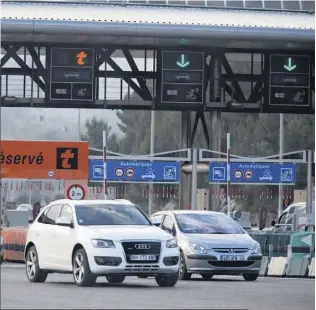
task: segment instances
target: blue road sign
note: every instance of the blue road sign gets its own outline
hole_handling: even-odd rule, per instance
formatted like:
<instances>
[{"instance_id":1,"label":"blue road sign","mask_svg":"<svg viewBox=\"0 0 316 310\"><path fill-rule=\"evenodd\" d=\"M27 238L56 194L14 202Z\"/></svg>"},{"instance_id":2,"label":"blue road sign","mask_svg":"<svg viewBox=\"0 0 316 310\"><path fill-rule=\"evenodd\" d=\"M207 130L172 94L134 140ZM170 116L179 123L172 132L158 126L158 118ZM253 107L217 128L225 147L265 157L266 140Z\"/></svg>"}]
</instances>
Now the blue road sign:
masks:
<instances>
[{"instance_id":1,"label":"blue road sign","mask_svg":"<svg viewBox=\"0 0 316 310\"><path fill-rule=\"evenodd\" d=\"M152 161L154 162L146 161L131 161L109 160L107 162L107 180L110 181L133 182L141 182L146 183L152 181L156 183L179 183L180 179L180 163L178 162ZM104 172L103 167L103 161L93 159L89 161L89 181L102 181Z\"/></svg>"},{"instance_id":2,"label":"blue road sign","mask_svg":"<svg viewBox=\"0 0 316 310\"><path fill-rule=\"evenodd\" d=\"M231 183L235 183L262 184L294 184L296 181L296 165L291 163L286 163L282 164L276 163L261 163L239 162L231 162L230 169L230 177ZM209 164L209 183L223 183L227 182L227 162L213 162Z\"/></svg>"}]
</instances>

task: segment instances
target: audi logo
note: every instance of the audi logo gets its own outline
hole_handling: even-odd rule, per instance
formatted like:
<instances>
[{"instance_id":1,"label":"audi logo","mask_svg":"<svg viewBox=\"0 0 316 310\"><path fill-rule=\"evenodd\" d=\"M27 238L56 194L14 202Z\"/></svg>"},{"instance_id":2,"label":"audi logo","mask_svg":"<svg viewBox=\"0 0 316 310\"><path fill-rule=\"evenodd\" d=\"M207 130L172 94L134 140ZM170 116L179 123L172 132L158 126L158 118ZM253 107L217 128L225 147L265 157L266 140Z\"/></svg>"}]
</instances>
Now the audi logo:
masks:
<instances>
[{"instance_id":1,"label":"audi logo","mask_svg":"<svg viewBox=\"0 0 316 310\"><path fill-rule=\"evenodd\" d=\"M135 247L137 249L150 249L150 245L148 244L136 244Z\"/></svg>"}]
</instances>

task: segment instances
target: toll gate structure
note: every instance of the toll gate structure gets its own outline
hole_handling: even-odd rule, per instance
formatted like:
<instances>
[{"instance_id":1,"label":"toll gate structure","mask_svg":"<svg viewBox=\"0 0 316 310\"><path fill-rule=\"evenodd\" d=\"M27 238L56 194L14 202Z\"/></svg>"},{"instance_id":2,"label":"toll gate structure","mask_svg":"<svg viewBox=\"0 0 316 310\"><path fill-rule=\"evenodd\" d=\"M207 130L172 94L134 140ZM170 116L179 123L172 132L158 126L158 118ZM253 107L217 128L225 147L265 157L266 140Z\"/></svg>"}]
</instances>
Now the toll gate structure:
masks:
<instances>
[{"instance_id":1,"label":"toll gate structure","mask_svg":"<svg viewBox=\"0 0 316 310\"><path fill-rule=\"evenodd\" d=\"M198 124L201 120L208 148L220 152L220 125L222 112L286 113L315 114L314 100L315 78L315 1L207 1L172 0L78 1L25 1L2 1L1 84L1 107L12 107L114 109L169 110L181 111L182 127L182 149L192 148ZM188 177L183 176L182 186L190 189Z\"/></svg>"}]
</instances>

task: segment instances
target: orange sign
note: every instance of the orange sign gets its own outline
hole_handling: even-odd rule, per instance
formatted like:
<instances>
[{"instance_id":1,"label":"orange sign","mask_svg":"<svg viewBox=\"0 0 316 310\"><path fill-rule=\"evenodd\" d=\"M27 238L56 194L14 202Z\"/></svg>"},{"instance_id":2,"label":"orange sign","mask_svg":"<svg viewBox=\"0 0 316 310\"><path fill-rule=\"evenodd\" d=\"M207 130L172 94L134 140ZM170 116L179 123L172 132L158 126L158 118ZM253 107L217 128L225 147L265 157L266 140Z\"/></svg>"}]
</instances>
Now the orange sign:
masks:
<instances>
[{"instance_id":1,"label":"orange sign","mask_svg":"<svg viewBox=\"0 0 316 310\"><path fill-rule=\"evenodd\" d=\"M83 51L81 51L81 52L77 54L77 64L80 65L84 65L85 63L85 61L84 61L87 56L87 54Z\"/></svg>"},{"instance_id":2,"label":"orange sign","mask_svg":"<svg viewBox=\"0 0 316 310\"><path fill-rule=\"evenodd\" d=\"M89 149L88 142L43 141L28 141L0 140L0 178L15 178L38 179L57 179L80 180L88 179L88 163Z\"/></svg>"}]
</instances>

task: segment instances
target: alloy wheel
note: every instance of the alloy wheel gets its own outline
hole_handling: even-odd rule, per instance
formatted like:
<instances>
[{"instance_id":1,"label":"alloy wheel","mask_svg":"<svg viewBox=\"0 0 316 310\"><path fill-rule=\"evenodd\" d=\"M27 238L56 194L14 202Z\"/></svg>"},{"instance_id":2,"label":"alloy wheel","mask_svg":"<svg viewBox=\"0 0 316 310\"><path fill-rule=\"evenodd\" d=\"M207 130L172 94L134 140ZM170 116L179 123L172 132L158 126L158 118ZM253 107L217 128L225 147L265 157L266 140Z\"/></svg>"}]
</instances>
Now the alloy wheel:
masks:
<instances>
[{"instance_id":1,"label":"alloy wheel","mask_svg":"<svg viewBox=\"0 0 316 310\"><path fill-rule=\"evenodd\" d=\"M185 268L182 256L180 256L180 269L179 267L180 271L180 274L184 274L185 270L184 271Z\"/></svg>"},{"instance_id":2,"label":"alloy wheel","mask_svg":"<svg viewBox=\"0 0 316 310\"><path fill-rule=\"evenodd\" d=\"M74 265L74 277L76 281L76 282L81 283L83 279L84 275L84 259L82 255L83 254L78 253L75 258Z\"/></svg>"},{"instance_id":3,"label":"alloy wheel","mask_svg":"<svg viewBox=\"0 0 316 310\"><path fill-rule=\"evenodd\" d=\"M30 279L31 277L31 279L35 276L36 270L36 263L37 259L36 254L34 250L30 250L28 253L27 260L26 265L27 263L27 273Z\"/></svg>"}]
</instances>

